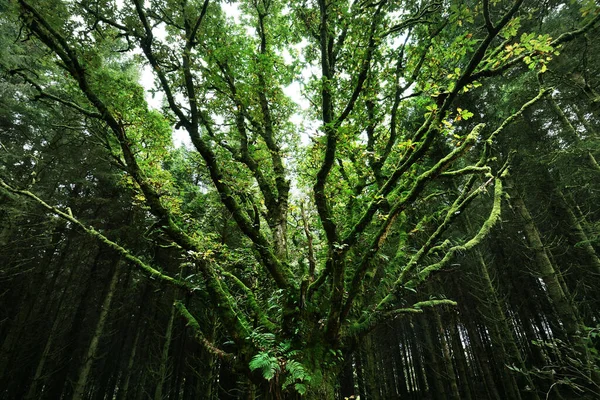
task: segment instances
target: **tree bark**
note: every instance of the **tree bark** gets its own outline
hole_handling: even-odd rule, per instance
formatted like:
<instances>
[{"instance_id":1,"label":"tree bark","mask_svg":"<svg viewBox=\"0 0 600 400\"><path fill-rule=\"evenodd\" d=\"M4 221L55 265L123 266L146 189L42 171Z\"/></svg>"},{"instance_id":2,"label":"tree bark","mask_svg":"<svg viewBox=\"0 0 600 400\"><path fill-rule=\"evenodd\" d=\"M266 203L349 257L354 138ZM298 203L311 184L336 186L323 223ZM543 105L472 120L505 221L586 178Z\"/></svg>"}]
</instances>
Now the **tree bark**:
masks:
<instances>
[{"instance_id":1,"label":"tree bark","mask_svg":"<svg viewBox=\"0 0 600 400\"><path fill-rule=\"evenodd\" d=\"M600 260L579 220L560 189L556 188L556 193L559 198L561 207L564 210L570 225L570 231L573 237L578 242L574 245L581 248L586 254L593 272L600 277Z\"/></svg>"},{"instance_id":2,"label":"tree bark","mask_svg":"<svg viewBox=\"0 0 600 400\"><path fill-rule=\"evenodd\" d=\"M510 198L522 221L524 232L531 250L534 254L538 277L542 279L549 297L552 302L568 336L568 341L573 343L580 333L581 327L573 307L569 299L565 293L558 277L559 272L555 269L543 244L538 230L529 211L520 195L519 195L514 188L515 194Z\"/></svg>"},{"instance_id":3,"label":"tree bark","mask_svg":"<svg viewBox=\"0 0 600 400\"><path fill-rule=\"evenodd\" d=\"M428 379L430 390L433 390L433 398L443 400L448 398L443 380L443 375L442 371L443 363L440 359L441 358L438 350L440 346L437 339L434 344L434 338L437 338L437 333L432 330L426 315L423 315L420 319L422 326L423 334L425 341L425 350L427 358L427 364L429 367Z\"/></svg>"},{"instance_id":4,"label":"tree bark","mask_svg":"<svg viewBox=\"0 0 600 400\"><path fill-rule=\"evenodd\" d=\"M441 346L443 358L442 358L444 366L445 374L447 377L451 395L449 398L460 400L460 394L458 388L456 376L453 365L452 359L447 341L446 334L441 318L439 310L434 309L432 311L437 332Z\"/></svg>"},{"instance_id":5,"label":"tree bark","mask_svg":"<svg viewBox=\"0 0 600 400\"><path fill-rule=\"evenodd\" d=\"M102 305L101 310L95 330L89 345L73 391L73 400L81 400L85 398L85 391L94 360L97 354L97 350L107 321L112 301L118 281L121 261L119 259L116 263L107 292Z\"/></svg>"},{"instance_id":6,"label":"tree bark","mask_svg":"<svg viewBox=\"0 0 600 400\"><path fill-rule=\"evenodd\" d=\"M160 368L158 374L158 380L154 394L154 400L163 400L163 389L164 383L166 379L168 368L168 358L172 335L174 321L175 311L176 313L175 307L171 307L171 311L167 328L161 356Z\"/></svg>"},{"instance_id":7,"label":"tree bark","mask_svg":"<svg viewBox=\"0 0 600 400\"><path fill-rule=\"evenodd\" d=\"M50 352L59 333L59 329L63 322L62 315L62 305L67 296L68 290L71 284L74 272L77 269L72 267L69 270L69 275L59 299L51 328L43 350L27 393L25 399L29 400L38 399L38 385L41 381L43 371Z\"/></svg>"}]
</instances>

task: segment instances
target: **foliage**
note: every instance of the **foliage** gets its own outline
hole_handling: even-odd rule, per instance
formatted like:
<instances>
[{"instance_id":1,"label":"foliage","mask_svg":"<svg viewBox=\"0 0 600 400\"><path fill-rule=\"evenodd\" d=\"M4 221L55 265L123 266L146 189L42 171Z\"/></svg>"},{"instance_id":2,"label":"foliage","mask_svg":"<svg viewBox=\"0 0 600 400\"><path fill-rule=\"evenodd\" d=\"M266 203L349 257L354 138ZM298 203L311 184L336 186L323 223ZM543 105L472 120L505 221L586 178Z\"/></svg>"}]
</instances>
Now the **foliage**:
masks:
<instances>
[{"instance_id":1,"label":"foliage","mask_svg":"<svg viewBox=\"0 0 600 400\"><path fill-rule=\"evenodd\" d=\"M514 160L506 135L554 91L544 81L564 46L598 29L600 14L591 2L570 6L552 1L542 10L524 1L425 1L375 2L246 0L235 3L236 15L227 14L226 3L203 1L114 2L17 0L7 5L0 26L10 35L2 63L3 83L16 89L7 109L20 111L4 117L19 138L21 164L2 163L0 183L4 191L28 198L107 248L155 280L210 305L224 329L211 336L201 323L194 323L195 336L208 353L235 363L240 372L258 372L276 394L285 390L308 393L320 384L330 394L343 362L370 332L402 314L421 313L423 308L457 303L421 295L427 282L478 245L500 224L508 172ZM116 172L110 176L134 196L123 208L144 215L137 224L146 247L104 231L94 217L73 211L60 196L47 201L36 193L35 178L50 151L36 121L45 117L31 112L35 104L44 104L44 112L56 116L59 110L78 126L72 130ZM151 110L139 80L140 70L153 73L152 94L162 97L162 105ZM574 8L578 10L570 30L553 28L554 16ZM186 132L191 148L173 149L171 132ZM94 170L82 179L93 188L101 188ZM515 95L505 77L527 84ZM587 83L583 85L592 102L599 98ZM189 322L203 308L182 312ZM57 186L70 187L70 178L63 176ZM474 224L472 230L460 230L461 224ZM296 100L285 95L297 87Z\"/></svg>"},{"instance_id":2,"label":"foliage","mask_svg":"<svg viewBox=\"0 0 600 400\"><path fill-rule=\"evenodd\" d=\"M568 390L578 396L585 397L589 396L596 397L600 394L600 388L594 375L600 373L597 342L600 337L600 328L585 327L585 334L583 341L585 348L576 347L557 338L546 341L532 341L533 345L554 353L558 356L556 361L543 366L537 366L528 371L515 366L508 366L511 370L522 374L529 373L549 382L548 394L554 390Z\"/></svg>"}]
</instances>

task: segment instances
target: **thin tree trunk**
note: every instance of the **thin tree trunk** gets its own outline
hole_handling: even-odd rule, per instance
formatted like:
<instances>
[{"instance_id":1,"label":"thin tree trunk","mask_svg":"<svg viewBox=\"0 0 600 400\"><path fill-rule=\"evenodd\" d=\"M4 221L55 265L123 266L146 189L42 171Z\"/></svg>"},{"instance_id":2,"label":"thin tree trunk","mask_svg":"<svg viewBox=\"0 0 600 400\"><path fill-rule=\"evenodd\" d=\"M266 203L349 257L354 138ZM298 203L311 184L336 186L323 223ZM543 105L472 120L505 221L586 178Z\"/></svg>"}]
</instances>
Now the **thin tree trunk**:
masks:
<instances>
[{"instance_id":1,"label":"thin tree trunk","mask_svg":"<svg viewBox=\"0 0 600 400\"><path fill-rule=\"evenodd\" d=\"M439 311L434 309L432 312L434 317L434 321L441 346L443 358L442 358L444 366L445 374L447 378L451 393L451 398L458 400L460 400L460 394L458 388L456 376L454 369L450 352L446 337L445 329L444 329Z\"/></svg>"},{"instance_id":2,"label":"thin tree trunk","mask_svg":"<svg viewBox=\"0 0 600 400\"><path fill-rule=\"evenodd\" d=\"M461 399L467 400L471 400L471 383L470 378L467 372L467 364L464 351L458 329L457 325L458 323L455 312L452 315L452 320L449 326L450 331L451 343L453 350L453 354L456 361L458 376L459 388L462 392Z\"/></svg>"},{"instance_id":3,"label":"thin tree trunk","mask_svg":"<svg viewBox=\"0 0 600 400\"><path fill-rule=\"evenodd\" d=\"M355 394L354 385L355 387L354 378L353 358L351 354L345 361L341 371L340 378L340 391L342 398L351 396Z\"/></svg>"},{"instance_id":4,"label":"thin tree trunk","mask_svg":"<svg viewBox=\"0 0 600 400\"><path fill-rule=\"evenodd\" d=\"M576 130L569 120L567 116L562 109L554 99L549 95L549 100L552 107L558 116L564 129L568 132L571 140L574 144L578 144L580 140L579 136ZM600 166L591 151L588 151L588 159L592 168L600 172ZM589 124L577 113L579 119L583 122L586 129L590 134L594 133Z\"/></svg>"},{"instance_id":5,"label":"thin tree trunk","mask_svg":"<svg viewBox=\"0 0 600 400\"><path fill-rule=\"evenodd\" d=\"M420 319L421 319L426 346L426 353L428 356L428 361L427 363L430 369L430 373L428 375L428 380L430 383L430 390L433 390L433 398L442 400L447 399L447 395L445 387L443 383L442 363L440 355L436 350L440 348L437 339L434 344L434 338L437 338L437 334L432 330L428 320L427 315L423 315Z\"/></svg>"},{"instance_id":6,"label":"thin tree trunk","mask_svg":"<svg viewBox=\"0 0 600 400\"><path fill-rule=\"evenodd\" d=\"M100 340L104 331L104 327L107 321L112 301L118 281L120 269L120 261L117 261L109 286L108 290L104 299L101 310L95 330L89 345L73 391L73 400L82 400L85 396L85 391L94 360L96 356Z\"/></svg>"},{"instance_id":7,"label":"thin tree trunk","mask_svg":"<svg viewBox=\"0 0 600 400\"><path fill-rule=\"evenodd\" d=\"M376 357L374 356L375 348L371 335L370 335L365 338L364 345L364 354L366 355L365 376L365 387L367 395L367 400L378 400L382 399L379 390L381 385L376 378L378 375L378 366Z\"/></svg>"},{"instance_id":8,"label":"thin tree trunk","mask_svg":"<svg viewBox=\"0 0 600 400\"><path fill-rule=\"evenodd\" d=\"M164 341L161 357L161 362L158 376L158 380L155 391L154 396L154 400L162 400L163 396L163 386L166 379L167 374L168 370L168 358L172 335L175 312L175 307L171 307L171 312L165 336L165 343Z\"/></svg>"},{"instance_id":9,"label":"thin tree trunk","mask_svg":"<svg viewBox=\"0 0 600 400\"><path fill-rule=\"evenodd\" d=\"M69 268L69 275L59 299L54 317L52 326L48 335L44 349L40 358L30 386L24 399L38 399L38 386L41 381L43 371L47 360L59 332L60 327L64 321L61 319L62 313L62 306L67 294L76 268Z\"/></svg>"},{"instance_id":10,"label":"thin tree trunk","mask_svg":"<svg viewBox=\"0 0 600 400\"><path fill-rule=\"evenodd\" d=\"M482 377L488 394L488 398L495 400L500 400L501 398L490 368L490 361L481 338L479 330L475 322L474 323L475 317L465 308L463 308L464 322L468 332L469 339L473 349L475 360L481 371Z\"/></svg>"},{"instance_id":11,"label":"thin tree trunk","mask_svg":"<svg viewBox=\"0 0 600 400\"><path fill-rule=\"evenodd\" d=\"M5 376L10 374L10 368L15 353L21 348L18 344L21 338L23 332L27 324L32 318L32 314L34 314L40 287L46 289L48 284L45 284L46 278L52 271L46 272L46 269L50 269L56 252L59 246L59 238L64 233L64 228L59 228L53 235L52 242L55 243L52 247L47 249L42 260L39 264L36 272L23 292L17 307L18 312L10 323L10 326L0 348L0 382L7 386L10 380ZM67 241L60 254L58 265L52 276L51 285L53 289L57 277L61 271L60 267L62 261L66 257L71 241L69 236L67 236ZM52 290L44 290L44 293L51 294ZM51 303L47 297L45 303Z\"/></svg>"},{"instance_id":12,"label":"thin tree trunk","mask_svg":"<svg viewBox=\"0 0 600 400\"><path fill-rule=\"evenodd\" d=\"M567 215L571 229L571 233L577 242L576 246L580 247L586 253L591 267L596 274L600 275L600 259L590 242L579 220L576 216L566 199L561 190L557 188L555 191L559 198L563 209Z\"/></svg>"},{"instance_id":13,"label":"thin tree trunk","mask_svg":"<svg viewBox=\"0 0 600 400\"><path fill-rule=\"evenodd\" d=\"M179 337L174 339L173 348L173 372L170 380L170 388L168 398L171 400L178 400L180 399L182 383L185 378L186 368L186 343L187 339L186 330L186 322L181 318L178 325L182 328L178 330L176 325L174 328L175 332L180 331Z\"/></svg>"},{"instance_id":14,"label":"thin tree trunk","mask_svg":"<svg viewBox=\"0 0 600 400\"><path fill-rule=\"evenodd\" d=\"M531 398L535 400L539 399L535 386L531 377L525 366L523 357L516 344L513 333L506 318L501 304L495 288L491 279L487 265L480 251L477 251L478 265L478 271L483 283L483 287L487 301L487 307L490 313L490 325L494 325L490 331L494 341L500 344L504 354L498 354L502 364L503 375L507 384L517 388L516 393L508 386L507 391L515 398L520 398L519 389L513 374L508 371L507 366L512 363L522 370L525 378L523 383L531 389Z\"/></svg>"},{"instance_id":15,"label":"thin tree trunk","mask_svg":"<svg viewBox=\"0 0 600 400\"><path fill-rule=\"evenodd\" d=\"M217 384L218 370L218 364L214 355L204 350L201 350L202 357L205 357L207 365L203 391L199 391L198 393L203 393L203 398L207 400L213 400L219 391L215 389ZM213 342L217 335L217 319L214 313L210 313L208 319L210 320L208 325L212 328L207 338L209 341Z\"/></svg>"},{"instance_id":16,"label":"thin tree trunk","mask_svg":"<svg viewBox=\"0 0 600 400\"><path fill-rule=\"evenodd\" d=\"M585 128L588 134L593 137L597 139L597 133L588 120L582 113L580 109L573 103L573 107L578 118ZM600 165L597 161L593 154L588 150L588 159L593 169L600 172Z\"/></svg>"},{"instance_id":17,"label":"thin tree trunk","mask_svg":"<svg viewBox=\"0 0 600 400\"><path fill-rule=\"evenodd\" d=\"M137 327L131 350L127 364L127 370L125 371L126 377L123 384L122 389L121 387L119 393L116 398L123 399L128 399L128 392L132 375L132 372L139 341L141 332L142 331L141 327Z\"/></svg>"},{"instance_id":18,"label":"thin tree trunk","mask_svg":"<svg viewBox=\"0 0 600 400\"><path fill-rule=\"evenodd\" d=\"M413 327L411 330L412 334L407 337L408 345L410 346L412 358L414 366L416 378L416 387L417 391L412 393L411 392L411 397L422 398L427 392L427 386L423 361L422 347L416 337L416 332Z\"/></svg>"},{"instance_id":19,"label":"thin tree trunk","mask_svg":"<svg viewBox=\"0 0 600 400\"><path fill-rule=\"evenodd\" d=\"M560 272L555 269L543 245L540 235L534 222L522 198L517 194L511 198L522 219L525 235L535 255L538 276L543 280L548 294L561 321L567 335L566 340L573 345L582 357L581 361L591 372L588 378L592 379L596 384L600 383L600 374L592 370L589 354L586 346L581 339L582 324L578 317L576 310L565 292L561 283Z\"/></svg>"}]
</instances>

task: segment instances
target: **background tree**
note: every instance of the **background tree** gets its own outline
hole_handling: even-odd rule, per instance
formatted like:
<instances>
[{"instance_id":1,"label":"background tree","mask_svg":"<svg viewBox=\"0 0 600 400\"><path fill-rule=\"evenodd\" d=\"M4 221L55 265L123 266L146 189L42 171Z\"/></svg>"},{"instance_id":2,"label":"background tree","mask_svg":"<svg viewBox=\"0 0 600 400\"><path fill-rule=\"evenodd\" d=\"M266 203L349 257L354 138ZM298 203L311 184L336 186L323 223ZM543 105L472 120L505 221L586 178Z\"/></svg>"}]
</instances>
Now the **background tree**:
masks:
<instances>
[{"instance_id":1,"label":"background tree","mask_svg":"<svg viewBox=\"0 0 600 400\"><path fill-rule=\"evenodd\" d=\"M5 395L48 393L49 398L103 396L103 392L129 398L153 393L155 397L228 396L231 388L275 398L304 395L347 396L355 387L370 399L426 392L439 397L479 396L482 390L491 398L536 396L539 384L549 392L561 383L575 391L595 392L594 360L585 331L595 318L582 319L571 293L581 280L564 279L526 207L524 191L515 184L506 192L508 171L526 160L527 145L515 157L514 127L525 115L533 131L551 140L557 135L543 126L546 119L557 119L572 138L580 125L572 123L546 78L539 83L534 73L546 73L563 45L580 41L596 30L600 16L592 1L579 5L548 2L541 9L524 2L296 2L254 1L238 3L236 18L227 17L221 4L209 2L31 2L20 0L6 5L2 25L8 39L3 85L16 87L3 103L7 111L2 134L18 138L3 159L1 187L8 206L2 217L10 222L1 237L14 237L23 208L14 203L23 196L55 216L56 228L41 226L44 240L32 243L30 232L18 231L31 244L48 243L41 257L35 257L33 278L20 281L28 290L6 292L28 306L12 310L3 349L1 369L9 385ZM530 277L541 309L519 314L494 285L485 252L472 253L503 217L502 204L508 193L537 260ZM81 261L61 235L98 246L91 271L105 264L101 287L70 269L64 278L58 261L51 275L42 272L59 253ZM31 338L39 348L33 362L18 351L16 341L39 310L30 299L42 284L55 316L45 339ZM532 376L562 357L558 340L575 345L576 379L566 372L546 385ZM384 324L406 324L397 317L412 314L411 329L395 330L389 343L401 348L387 363L370 354L388 347L375 332L361 349L363 339ZM595 112L594 84L586 62L575 80L591 106L572 109L583 127ZM161 110L149 110L136 71L138 67L150 68L164 103ZM565 197L562 206L588 261L596 254L588 232ZM440 277L472 258L460 276L482 276L484 302L464 283L449 284ZM67 369L56 353L59 378L42 373L52 362L51 350L61 342L77 349L77 362ZM302 93L312 106L303 112L307 126L294 125L296 106L283 92L302 76ZM538 354L537 369L529 367L530 340L551 345L554 355ZM43 134L51 128L83 144L50 146ZM187 132L194 149L171 149L171 128ZM91 211L70 203L80 197L92 203L100 199L118 199ZM25 375L17 382L5 371L20 358ZM122 265L138 266L151 280L141 280ZM39 172L54 163L66 170L45 177ZM82 175L76 160L84 153L91 169ZM584 151L594 168L595 150L572 139ZM11 269L20 273L24 256L14 253ZM557 31L556 22L570 17L571 31ZM111 325L128 334L117 340L108 338ZM539 115L538 106L551 103L554 116ZM154 325L159 337L139 329ZM90 361L104 350L114 356ZM106 305L88 317L92 304ZM46 189L54 179L61 193ZM456 312L434 306L454 306L462 299ZM506 78L527 85L513 88ZM5 246L9 255L16 246L12 241ZM71 323L56 323L67 316Z\"/></svg>"}]
</instances>

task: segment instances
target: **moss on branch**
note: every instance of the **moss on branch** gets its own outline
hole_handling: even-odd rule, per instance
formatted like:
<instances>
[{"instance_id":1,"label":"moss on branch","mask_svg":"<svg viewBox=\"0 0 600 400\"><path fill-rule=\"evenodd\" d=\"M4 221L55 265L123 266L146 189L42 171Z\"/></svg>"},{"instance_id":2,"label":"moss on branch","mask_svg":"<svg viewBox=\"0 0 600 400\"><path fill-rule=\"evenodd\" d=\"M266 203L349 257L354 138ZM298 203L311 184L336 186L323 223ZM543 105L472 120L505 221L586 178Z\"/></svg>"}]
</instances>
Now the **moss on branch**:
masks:
<instances>
[{"instance_id":1,"label":"moss on branch","mask_svg":"<svg viewBox=\"0 0 600 400\"><path fill-rule=\"evenodd\" d=\"M223 360L229 360L233 359L233 354L224 351L218 348L206 338L206 337L203 333L199 323L193 315L189 311L185 305L180 301L175 301L173 305L181 316L187 321L187 325L192 329L195 339L210 353L214 355Z\"/></svg>"},{"instance_id":2,"label":"moss on branch","mask_svg":"<svg viewBox=\"0 0 600 400\"><path fill-rule=\"evenodd\" d=\"M165 274L149 265L115 242L109 239L92 227L88 227L75 218L71 213L66 213L55 207L50 205L31 192L26 190L20 190L12 187L4 182L4 180L0 179L0 187L12 193L32 199L40 205L59 217L68 221L80 229L85 233L94 238L106 246L110 248L135 265L153 279L157 279L176 286L190 290L194 288L188 283L177 279Z\"/></svg>"},{"instance_id":3,"label":"moss on branch","mask_svg":"<svg viewBox=\"0 0 600 400\"><path fill-rule=\"evenodd\" d=\"M456 253L461 252L465 252L480 244L483 239L487 236L500 217L501 211L501 203L503 191L502 180L498 176L495 180L494 203L491 211L488 217L474 237L464 244L455 246L449 249L443 258L437 263L428 266L419 271L416 277L407 283L406 286L413 287L424 280L433 272L443 268L452 260Z\"/></svg>"}]
</instances>

